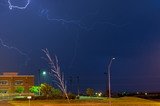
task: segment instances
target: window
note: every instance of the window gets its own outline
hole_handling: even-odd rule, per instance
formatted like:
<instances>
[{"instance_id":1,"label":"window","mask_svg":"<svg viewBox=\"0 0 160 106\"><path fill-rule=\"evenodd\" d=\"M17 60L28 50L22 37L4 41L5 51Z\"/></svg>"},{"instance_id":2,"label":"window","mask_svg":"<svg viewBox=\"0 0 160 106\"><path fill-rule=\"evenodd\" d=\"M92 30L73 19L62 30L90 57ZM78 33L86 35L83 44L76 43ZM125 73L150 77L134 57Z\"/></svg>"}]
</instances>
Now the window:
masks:
<instances>
[{"instance_id":1,"label":"window","mask_svg":"<svg viewBox=\"0 0 160 106\"><path fill-rule=\"evenodd\" d=\"M15 85L23 85L23 81L21 80L16 80L15 83Z\"/></svg>"},{"instance_id":2,"label":"window","mask_svg":"<svg viewBox=\"0 0 160 106\"><path fill-rule=\"evenodd\" d=\"M0 93L7 93L9 91L7 90L0 89Z\"/></svg>"},{"instance_id":3,"label":"window","mask_svg":"<svg viewBox=\"0 0 160 106\"><path fill-rule=\"evenodd\" d=\"M8 81L6 80L0 80L0 85L8 85Z\"/></svg>"}]
</instances>

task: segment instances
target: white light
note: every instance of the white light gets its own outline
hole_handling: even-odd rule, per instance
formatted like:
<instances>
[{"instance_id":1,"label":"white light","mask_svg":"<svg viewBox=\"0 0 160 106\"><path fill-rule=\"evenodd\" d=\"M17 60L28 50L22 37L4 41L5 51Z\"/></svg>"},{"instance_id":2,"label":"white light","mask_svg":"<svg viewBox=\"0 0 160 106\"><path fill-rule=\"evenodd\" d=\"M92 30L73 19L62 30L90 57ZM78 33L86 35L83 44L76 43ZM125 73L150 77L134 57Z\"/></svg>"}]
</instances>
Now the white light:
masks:
<instances>
[{"instance_id":1,"label":"white light","mask_svg":"<svg viewBox=\"0 0 160 106\"><path fill-rule=\"evenodd\" d=\"M146 92L145 95L148 95Z\"/></svg>"},{"instance_id":2,"label":"white light","mask_svg":"<svg viewBox=\"0 0 160 106\"><path fill-rule=\"evenodd\" d=\"M27 99L31 99L32 97L31 96L27 96Z\"/></svg>"},{"instance_id":3,"label":"white light","mask_svg":"<svg viewBox=\"0 0 160 106\"><path fill-rule=\"evenodd\" d=\"M44 70L42 74L45 75L46 75L46 72Z\"/></svg>"},{"instance_id":4,"label":"white light","mask_svg":"<svg viewBox=\"0 0 160 106\"><path fill-rule=\"evenodd\" d=\"M102 96L102 95L101 91L98 95L98 96Z\"/></svg>"}]
</instances>

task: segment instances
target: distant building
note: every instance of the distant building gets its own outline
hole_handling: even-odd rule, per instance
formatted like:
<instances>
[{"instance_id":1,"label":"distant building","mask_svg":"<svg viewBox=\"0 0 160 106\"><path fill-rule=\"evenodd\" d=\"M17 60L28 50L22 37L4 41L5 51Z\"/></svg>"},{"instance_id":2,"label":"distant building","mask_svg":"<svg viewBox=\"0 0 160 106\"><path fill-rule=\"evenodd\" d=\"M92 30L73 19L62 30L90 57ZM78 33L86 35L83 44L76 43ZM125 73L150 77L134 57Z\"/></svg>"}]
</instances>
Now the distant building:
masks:
<instances>
[{"instance_id":1,"label":"distant building","mask_svg":"<svg viewBox=\"0 0 160 106\"><path fill-rule=\"evenodd\" d=\"M5 72L1 75L0 76L0 93L14 93L17 87L19 86L23 86L24 88L24 93L28 93L29 92L29 88L34 85L34 75L18 75L18 73L14 72Z\"/></svg>"}]
</instances>

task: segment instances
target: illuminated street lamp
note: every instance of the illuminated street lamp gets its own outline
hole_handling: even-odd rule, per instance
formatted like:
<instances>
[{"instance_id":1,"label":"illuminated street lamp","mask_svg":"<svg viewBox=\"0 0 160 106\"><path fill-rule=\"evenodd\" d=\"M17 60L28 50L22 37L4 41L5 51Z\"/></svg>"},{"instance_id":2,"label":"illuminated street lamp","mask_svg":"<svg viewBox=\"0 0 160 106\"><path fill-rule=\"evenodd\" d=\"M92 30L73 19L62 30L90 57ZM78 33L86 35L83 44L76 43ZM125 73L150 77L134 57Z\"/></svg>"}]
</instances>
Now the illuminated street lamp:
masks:
<instances>
[{"instance_id":1,"label":"illuminated street lamp","mask_svg":"<svg viewBox=\"0 0 160 106\"><path fill-rule=\"evenodd\" d=\"M32 97L31 96L27 96L27 98L29 101L29 106L30 106L30 100Z\"/></svg>"},{"instance_id":2,"label":"illuminated street lamp","mask_svg":"<svg viewBox=\"0 0 160 106\"><path fill-rule=\"evenodd\" d=\"M43 70L42 75L46 75L46 71L44 71Z\"/></svg>"},{"instance_id":3,"label":"illuminated street lamp","mask_svg":"<svg viewBox=\"0 0 160 106\"><path fill-rule=\"evenodd\" d=\"M110 61L109 65L108 66L108 88L109 92L108 90L109 96L110 99L111 97L111 90L110 77L110 70L112 63L112 61L116 58L112 58Z\"/></svg>"},{"instance_id":4,"label":"illuminated street lamp","mask_svg":"<svg viewBox=\"0 0 160 106\"><path fill-rule=\"evenodd\" d=\"M45 70L41 69L39 69L38 72L38 83L40 87L41 79L41 75L45 77L47 73ZM39 96L40 94L40 88L39 90Z\"/></svg>"},{"instance_id":5,"label":"illuminated street lamp","mask_svg":"<svg viewBox=\"0 0 160 106\"><path fill-rule=\"evenodd\" d=\"M39 74L38 72L39 78L39 80L38 81L40 86L41 80L41 76L46 76L47 72L43 69L39 69Z\"/></svg>"}]
</instances>

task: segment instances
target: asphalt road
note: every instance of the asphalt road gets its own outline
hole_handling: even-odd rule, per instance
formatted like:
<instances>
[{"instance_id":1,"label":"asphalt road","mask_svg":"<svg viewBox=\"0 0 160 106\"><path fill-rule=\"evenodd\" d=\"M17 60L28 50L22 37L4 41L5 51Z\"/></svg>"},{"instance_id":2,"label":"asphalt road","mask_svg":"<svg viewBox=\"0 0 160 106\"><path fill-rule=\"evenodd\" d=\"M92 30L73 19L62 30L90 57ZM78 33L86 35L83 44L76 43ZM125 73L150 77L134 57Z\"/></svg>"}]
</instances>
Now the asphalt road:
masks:
<instances>
[{"instance_id":1,"label":"asphalt road","mask_svg":"<svg viewBox=\"0 0 160 106\"><path fill-rule=\"evenodd\" d=\"M8 101L4 100L1 100L0 102L0 106L15 106L10 104L9 105Z\"/></svg>"}]
</instances>

